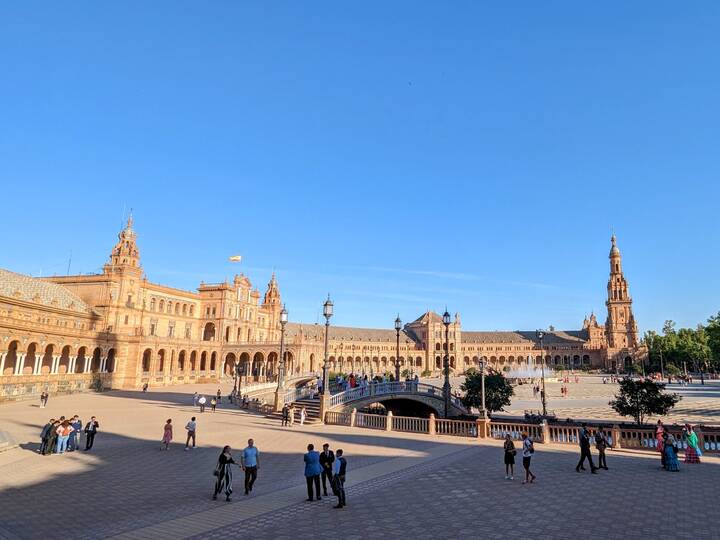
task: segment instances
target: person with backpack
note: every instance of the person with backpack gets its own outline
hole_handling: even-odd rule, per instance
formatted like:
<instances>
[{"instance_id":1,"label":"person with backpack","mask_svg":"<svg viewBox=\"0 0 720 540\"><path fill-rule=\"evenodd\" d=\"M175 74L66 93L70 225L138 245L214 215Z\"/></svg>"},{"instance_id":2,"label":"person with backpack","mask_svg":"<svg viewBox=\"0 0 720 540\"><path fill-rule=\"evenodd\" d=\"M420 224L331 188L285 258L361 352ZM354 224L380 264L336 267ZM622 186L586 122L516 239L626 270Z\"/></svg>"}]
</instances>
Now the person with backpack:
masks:
<instances>
[{"instance_id":1,"label":"person with backpack","mask_svg":"<svg viewBox=\"0 0 720 540\"><path fill-rule=\"evenodd\" d=\"M598 427L595 435L595 439L596 447L599 453L598 460L599 460L598 467L603 469L608 470L606 459L606 450L608 446L608 439L603 427L602 425Z\"/></svg>"},{"instance_id":2,"label":"person with backpack","mask_svg":"<svg viewBox=\"0 0 720 540\"><path fill-rule=\"evenodd\" d=\"M525 431L522 434L522 448L523 466L525 470L525 479L522 484L531 483L535 481L536 477L530 470L531 459L534 454L534 445L532 440Z\"/></svg>"}]
</instances>

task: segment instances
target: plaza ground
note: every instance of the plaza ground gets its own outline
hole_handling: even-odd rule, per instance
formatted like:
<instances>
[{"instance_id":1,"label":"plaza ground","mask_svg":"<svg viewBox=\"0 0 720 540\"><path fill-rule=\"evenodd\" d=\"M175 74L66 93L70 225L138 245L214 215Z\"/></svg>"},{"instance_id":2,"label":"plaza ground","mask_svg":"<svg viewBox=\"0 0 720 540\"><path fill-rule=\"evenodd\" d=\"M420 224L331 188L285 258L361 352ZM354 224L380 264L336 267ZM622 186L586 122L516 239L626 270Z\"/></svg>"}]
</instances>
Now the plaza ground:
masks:
<instances>
[{"instance_id":1,"label":"plaza ground","mask_svg":"<svg viewBox=\"0 0 720 540\"><path fill-rule=\"evenodd\" d=\"M217 412L198 413L191 405L194 390L212 394L217 385L168 387L146 393L125 391L52 397L46 410L33 401L0 405L0 429L11 432L21 447L0 454L0 538L159 538L350 538L520 538L577 538L579 528L587 538L645 538L664 530L676 537L719 538L714 518L717 514L716 492L720 476L720 458L707 458L702 465L684 466L679 474L661 471L657 454L610 452L609 471L596 475L574 473L577 449L539 445L532 463L539 482L521 486L519 470L514 481L504 480L501 443L320 425L286 428L267 418L221 405ZM343 447L348 458L348 508L333 510L334 496L312 503L305 502L302 455L308 442L318 446L327 441L334 448ZM224 443L240 450L251 436L262 451L258 482L252 496L243 496L241 471L236 471L234 502L210 501L215 461ZM78 413L85 422L94 413L102 425L92 452L76 452L60 456L37 455L39 429L48 418ZM191 415L198 416L198 450L183 452L184 425ZM175 423L175 441L168 452L159 450L163 424L168 417Z\"/></svg>"}]
</instances>

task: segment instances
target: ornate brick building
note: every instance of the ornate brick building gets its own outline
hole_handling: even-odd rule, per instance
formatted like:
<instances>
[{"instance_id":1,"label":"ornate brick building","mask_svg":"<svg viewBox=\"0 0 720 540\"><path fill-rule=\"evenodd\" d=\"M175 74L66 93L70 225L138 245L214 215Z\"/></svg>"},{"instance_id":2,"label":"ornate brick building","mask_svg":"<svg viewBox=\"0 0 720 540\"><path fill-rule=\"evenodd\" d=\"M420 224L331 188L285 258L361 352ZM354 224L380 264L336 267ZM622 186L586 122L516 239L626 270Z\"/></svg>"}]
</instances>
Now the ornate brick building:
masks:
<instances>
[{"instance_id":1,"label":"ornate brick building","mask_svg":"<svg viewBox=\"0 0 720 540\"><path fill-rule=\"evenodd\" d=\"M236 275L231 283L201 284L196 291L186 291L150 282L143 273L136 234L130 217L100 274L63 276L37 279L0 269L0 400L34 396L46 388L53 392L76 391L92 388L138 388L147 382L150 386L209 381L233 376L237 368L246 378L271 379L277 374L280 333L281 294L274 273L262 295L244 275ZM481 359L500 370L529 362L539 363L542 356L550 366L624 368L638 350L638 334L619 250L613 235L610 256L610 278L608 282L607 322L600 326L594 314L585 320L581 330L546 332L542 355L534 331L484 332L463 330L458 313L449 327L449 352L451 369L458 373L477 365ZM444 327L440 316L430 311L402 328L399 356L396 352L396 330L330 327L328 360L332 371L378 373L394 370L397 355L402 370L440 372L444 351ZM324 325L289 323L286 329L286 373L318 372L322 368Z\"/></svg>"}]
</instances>

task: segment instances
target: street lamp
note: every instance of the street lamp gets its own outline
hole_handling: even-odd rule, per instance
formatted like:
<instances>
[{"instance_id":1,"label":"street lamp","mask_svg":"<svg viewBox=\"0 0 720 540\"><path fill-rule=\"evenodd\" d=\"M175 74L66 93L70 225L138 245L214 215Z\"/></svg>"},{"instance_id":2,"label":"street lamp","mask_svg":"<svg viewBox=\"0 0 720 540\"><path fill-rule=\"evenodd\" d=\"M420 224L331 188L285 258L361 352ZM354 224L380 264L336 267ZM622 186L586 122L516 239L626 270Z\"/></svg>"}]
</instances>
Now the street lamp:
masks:
<instances>
[{"instance_id":1,"label":"street lamp","mask_svg":"<svg viewBox=\"0 0 720 540\"><path fill-rule=\"evenodd\" d=\"M399 351L399 342L400 332L402 328L402 322L398 315L395 321L396 339L396 348L395 371L395 376L396 382L400 382L400 374Z\"/></svg>"},{"instance_id":2,"label":"street lamp","mask_svg":"<svg viewBox=\"0 0 720 540\"><path fill-rule=\"evenodd\" d=\"M446 310L443 315L443 323L445 327L445 353L443 362L444 380L443 388L444 402L444 417L447 418L449 413L450 394L451 390L449 379L449 326L451 322L451 318L446 308Z\"/></svg>"},{"instance_id":3,"label":"street lamp","mask_svg":"<svg viewBox=\"0 0 720 540\"><path fill-rule=\"evenodd\" d=\"M544 332L540 330L536 330L536 337L538 338L540 347L541 367L542 389L542 393L541 397L543 418L547 415L546 402L545 382L544 369L544 364L545 362L543 352L543 344Z\"/></svg>"},{"instance_id":4,"label":"street lamp","mask_svg":"<svg viewBox=\"0 0 720 540\"><path fill-rule=\"evenodd\" d=\"M480 357L481 381L481 397L483 419L487 418L486 410L485 395L485 361Z\"/></svg>"},{"instance_id":5,"label":"street lamp","mask_svg":"<svg viewBox=\"0 0 720 540\"><path fill-rule=\"evenodd\" d=\"M330 294L323 305L323 314L326 320L325 327L324 354L323 377L323 395L330 396L329 382L328 378L329 374L328 369L329 369L328 360L328 340L330 319L333 315L333 303L330 298Z\"/></svg>"},{"instance_id":6,"label":"street lamp","mask_svg":"<svg viewBox=\"0 0 720 540\"><path fill-rule=\"evenodd\" d=\"M281 328L279 361L278 364L278 383L277 387L279 391L285 387L285 360L284 341L285 327L288 321L288 313L284 304L280 314L280 324Z\"/></svg>"}]
</instances>

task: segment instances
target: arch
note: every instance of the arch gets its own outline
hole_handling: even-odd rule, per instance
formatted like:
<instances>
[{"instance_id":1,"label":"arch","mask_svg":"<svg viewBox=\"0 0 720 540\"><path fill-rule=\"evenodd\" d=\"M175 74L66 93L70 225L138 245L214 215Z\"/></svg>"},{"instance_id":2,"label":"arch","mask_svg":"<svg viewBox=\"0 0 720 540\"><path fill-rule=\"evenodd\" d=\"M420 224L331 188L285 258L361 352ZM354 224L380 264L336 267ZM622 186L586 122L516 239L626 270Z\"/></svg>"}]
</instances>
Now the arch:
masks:
<instances>
[{"instance_id":1,"label":"arch","mask_svg":"<svg viewBox=\"0 0 720 540\"><path fill-rule=\"evenodd\" d=\"M250 356L248 352L244 352L240 354L240 374L247 376L250 370Z\"/></svg>"},{"instance_id":2,"label":"arch","mask_svg":"<svg viewBox=\"0 0 720 540\"><path fill-rule=\"evenodd\" d=\"M19 356L18 352L19 342L18 340L13 340L9 344L5 359L3 371L0 375L12 375L17 370L18 366Z\"/></svg>"},{"instance_id":3,"label":"arch","mask_svg":"<svg viewBox=\"0 0 720 540\"><path fill-rule=\"evenodd\" d=\"M235 366L237 359L236 355L231 352L226 355L223 367L223 373L225 376L232 377L234 376Z\"/></svg>"},{"instance_id":4,"label":"arch","mask_svg":"<svg viewBox=\"0 0 720 540\"><path fill-rule=\"evenodd\" d=\"M211 354L210 365L210 371L212 372L216 371L217 355L217 354L214 350Z\"/></svg>"},{"instance_id":5,"label":"arch","mask_svg":"<svg viewBox=\"0 0 720 540\"><path fill-rule=\"evenodd\" d=\"M296 363L293 353L290 351L286 351L286 361L290 367L288 373L299 374L301 369L299 363Z\"/></svg>"},{"instance_id":6,"label":"arch","mask_svg":"<svg viewBox=\"0 0 720 540\"><path fill-rule=\"evenodd\" d=\"M215 323L209 322L205 324L203 331L203 341L215 341Z\"/></svg>"},{"instance_id":7,"label":"arch","mask_svg":"<svg viewBox=\"0 0 720 540\"><path fill-rule=\"evenodd\" d=\"M194 304L191 304L189 307L189 315L192 317L194 314Z\"/></svg>"},{"instance_id":8,"label":"arch","mask_svg":"<svg viewBox=\"0 0 720 540\"><path fill-rule=\"evenodd\" d=\"M191 351L190 356L190 360L189 365L190 363L190 369L191 373L195 373L197 370L197 351Z\"/></svg>"},{"instance_id":9,"label":"arch","mask_svg":"<svg viewBox=\"0 0 720 540\"><path fill-rule=\"evenodd\" d=\"M263 353L258 351L254 354L252 364L251 372L254 377L260 376L261 368L262 364L264 361L264 357Z\"/></svg>"},{"instance_id":10,"label":"arch","mask_svg":"<svg viewBox=\"0 0 720 540\"><path fill-rule=\"evenodd\" d=\"M310 356L310 371L312 372L316 372L317 368L317 367L315 364L315 357L314 353L311 353Z\"/></svg>"},{"instance_id":11,"label":"arch","mask_svg":"<svg viewBox=\"0 0 720 540\"><path fill-rule=\"evenodd\" d=\"M187 355L185 350L181 350L178 355L178 367L179 371L184 373L185 372L187 367L186 362L186 357Z\"/></svg>"},{"instance_id":12,"label":"arch","mask_svg":"<svg viewBox=\"0 0 720 540\"><path fill-rule=\"evenodd\" d=\"M583 355L582 361L583 359L583 364L589 364L590 362L590 356L588 355Z\"/></svg>"},{"instance_id":13,"label":"arch","mask_svg":"<svg viewBox=\"0 0 720 540\"><path fill-rule=\"evenodd\" d=\"M182 315L184 316L188 315L187 314L188 305L184 303L183 305L182 303Z\"/></svg>"},{"instance_id":14,"label":"arch","mask_svg":"<svg viewBox=\"0 0 720 540\"><path fill-rule=\"evenodd\" d=\"M100 371L102 354L102 350L100 347L96 347L93 352L93 353L90 365L90 371L93 373L97 373Z\"/></svg>"},{"instance_id":15,"label":"arch","mask_svg":"<svg viewBox=\"0 0 720 540\"><path fill-rule=\"evenodd\" d=\"M268 354L266 365L266 377L273 377L276 373L278 362L278 353L273 351ZM285 355L287 353L284 351Z\"/></svg>"},{"instance_id":16,"label":"arch","mask_svg":"<svg viewBox=\"0 0 720 540\"><path fill-rule=\"evenodd\" d=\"M165 301L162 299L160 299L158 307L158 311L161 313L163 313L165 309Z\"/></svg>"},{"instance_id":17,"label":"arch","mask_svg":"<svg viewBox=\"0 0 720 540\"><path fill-rule=\"evenodd\" d=\"M440 356L436 356L435 361L435 368L438 369L442 369L442 360Z\"/></svg>"},{"instance_id":18,"label":"arch","mask_svg":"<svg viewBox=\"0 0 720 540\"><path fill-rule=\"evenodd\" d=\"M559 365L562 364L561 358L559 355L555 355L553 362L555 365Z\"/></svg>"},{"instance_id":19,"label":"arch","mask_svg":"<svg viewBox=\"0 0 720 540\"><path fill-rule=\"evenodd\" d=\"M50 374L52 371L54 360L53 354L54 350L54 345L50 344L45 347L45 349L41 358L40 370L40 374L45 375Z\"/></svg>"},{"instance_id":20,"label":"arch","mask_svg":"<svg viewBox=\"0 0 720 540\"><path fill-rule=\"evenodd\" d=\"M203 351L201 354L200 359L200 364L199 368L200 372L205 372L207 368L207 351Z\"/></svg>"},{"instance_id":21,"label":"arch","mask_svg":"<svg viewBox=\"0 0 720 540\"><path fill-rule=\"evenodd\" d=\"M116 349L112 348L108 350L106 362L106 367L105 371L111 373L115 371L116 357Z\"/></svg>"},{"instance_id":22,"label":"arch","mask_svg":"<svg viewBox=\"0 0 720 540\"><path fill-rule=\"evenodd\" d=\"M167 312L168 314L172 314L173 310L173 305L172 301L168 301L167 304Z\"/></svg>"},{"instance_id":23,"label":"arch","mask_svg":"<svg viewBox=\"0 0 720 540\"><path fill-rule=\"evenodd\" d=\"M75 363L75 368L74 373L82 373L84 372L87 354L87 347L81 346L78 350Z\"/></svg>"},{"instance_id":24,"label":"arch","mask_svg":"<svg viewBox=\"0 0 720 540\"><path fill-rule=\"evenodd\" d=\"M156 309L156 298L152 297L150 301L150 311L153 311L153 313Z\"/></svg>"},{"instance_id":25,"label":"arch","mask_svg":"<svg viewBox=\"0 0 720 540\"><path fill-rule=\"evenodd\" d=\"M175 303L175 306L174 311L175 315L179 315L180 314L180 310L181 306L179 303Z\"/></svg>"},{"instance_id":26,"label":"arch","mask_svg":"<svg viewBox=\"0 0 720 540\"><path fill-rule=\"evenodd\" d=\"M68 344L62 348L60 357L58 361L57 374L64 374L68 373L70 366L70 354L71 348Z\"/></svg>"}]
</instances>

